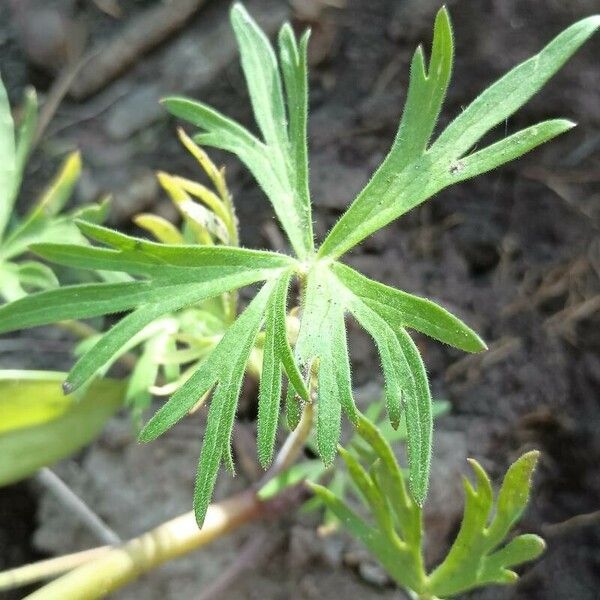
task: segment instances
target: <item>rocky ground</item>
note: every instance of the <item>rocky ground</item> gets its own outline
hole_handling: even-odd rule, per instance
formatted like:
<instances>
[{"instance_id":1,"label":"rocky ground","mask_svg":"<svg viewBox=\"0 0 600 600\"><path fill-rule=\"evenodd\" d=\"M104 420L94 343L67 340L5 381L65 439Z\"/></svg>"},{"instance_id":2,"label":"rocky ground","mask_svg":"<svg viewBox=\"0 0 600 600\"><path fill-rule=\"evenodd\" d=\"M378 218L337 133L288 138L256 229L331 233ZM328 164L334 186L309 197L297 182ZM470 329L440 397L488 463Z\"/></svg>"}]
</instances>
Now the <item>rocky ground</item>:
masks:
<instances>
[{"instance_id":1,"label":"rocky ground","mask_svg":"<svg viewBox=\"0 0 600 600\"><path fill-rule=\"evenodd\" d=\"M471 358L418 336L436 397L451 401L452 411L438 421L432 494L427 512L432 541L431 559L450 542L458 526L462 500L459 474L467 472L466 456L477 457L496 479L521 452L534 447L543 451L532 502L521 527L545 536L550 547L542 560L526 569L519 586L473 593L465 597L479 600L596 599L600 569L598 520L562 522L599 509L600 343L600 239L598 235L600 165L599 38L588 44L539 95L495 133L499 136L545 118L564 116L580 123L573 132L503 169L449 190L366 241L348 259L371 276L411 292L433 298L460 315L489 341L490 351ZM155 168L198 176L175 140L174 125L155 103L162 94L178 91L202 98L248 124L252 120L225 15L226 3L210 1L182 29L97 92L82 94L86 66L79 75L79 98L67 97L60 105L29 168L23 201L38 191L66 149L80 147L86 168L75 200L85 203L110 190L114 195L113 224L129 230L131 216L147 208L173 218L172 208L152 176ZM405 94L410 56L417 42L429 39L437 3L423 0L314 0L310 2L265 0L246 3L272 32L286 15L313 27L310 128L312 193L317 207L317 235L322 236L380 163L394 134ZM196 554L170 564L113 596L117 598L195 598L233 560L249 539L266 539L256 564L226 591L225 598L402 598L359 546L342 536L319 538L311 518L291 515L283 521L246 529ZM124 539L189 508L199 441L199 424L184 424L148 448L136 446L126 417L118 417L90 448L57 470ZM450 0L458 54L454 79L441 120L445 124L488 83L539 48L566 25L599 9L597 0L552 1L532 0ZM148 1L46 2L0 2L0 70L14 103L30 81L45 95L72 54L107 41L153 3ZM98 543L31 481L0 490L0 568ZM230 156L216 154L226 164L247 246L276 247L281 243L267 202L247 174ZM44 332L25 332L19 340L26 352L14 352L15 344L0 345L0 365L5 368L69 368L69 342ZM355 383L370 397L377 396L377 354L368 339L350 325ZM221 498L247 485L242 473L235 481L223 476L216 494ZM252 429L252 400L240 426ZM43 335L59 351L47 352L36 340ZM107 6L122 8L120 19L106 13Z\"/></svg>"}]
</instances>

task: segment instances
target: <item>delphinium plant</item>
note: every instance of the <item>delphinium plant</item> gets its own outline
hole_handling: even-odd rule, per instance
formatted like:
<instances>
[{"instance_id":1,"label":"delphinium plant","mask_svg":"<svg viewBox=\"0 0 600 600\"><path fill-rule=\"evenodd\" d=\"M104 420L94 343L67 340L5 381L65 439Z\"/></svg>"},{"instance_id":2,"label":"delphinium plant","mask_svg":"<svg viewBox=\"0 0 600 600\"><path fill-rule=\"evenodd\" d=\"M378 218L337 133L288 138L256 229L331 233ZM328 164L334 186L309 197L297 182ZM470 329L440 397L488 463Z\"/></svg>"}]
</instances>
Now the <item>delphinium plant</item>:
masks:
<instances>
[{"instance_id":1,"label":"delphinium plant","mask_svg":"<svg viewBox=\"0 0 600 600\"><path fill-rule=\"evenodd\" d=\"M508 568L536 556L542 547L538 538L516 538L498 550L525 505L535 454L526 455L510 469L498 497L495 516L489 521L493 500L488 477L474 461L477 489L468 486L463 526L446 560L427 577L421 558L421 508L427 496L433 431L432 402L424 363L408 331L412 329L467 352L484 352L486 345L475 332L436 303L373 280L343 263L343 256L369 236L449 186L498 167L575 126L570 120L551 119L504 137L487 146L480 140L528 101L600 25L600 17L591 17L573 24L536 55L510 71L462 110L439 135L433 135L452 72L454 37L445 7L436 16L430 59L420 46L413 56L406 102L396 137L385 160L318 247L314 241L307 144L307 32L297 40L289 23L280 28L276 50L242 6L236 3L230 12L259 136L205 104L179 96L162 101L169 113L198 127L194 143L233 152L246 165L270 201L291 248L291 254L239 247L234 237L225 235L226 218L202 223L212 238L198 245L169 231L169 239L153 242L80 220L77 227L95 246L50 243L32 244L30 250L48 261L67 267L129 274L130 281L68 286L31 295L0 308L0 332L47 324L66 319L83 319L118 313L128 313L81 355L63 384L65 394L73 394L99 374L133 337L155 320L257 283L261 287L240 315L233 314L222 337L142 429L139 440L149 443L175 425L203 400L209 405L194 494L195 521L203 527L220 465L234 470L231 439L242 381L257 345L262 358L258 404L258 457L265 469L272 463L282 401L285 397L285 423L292 432L288 441L297 450L309 434L314 412L316 449L325 466L332 464L338 451L343 412L370 448L367 472L357 458L340 449L351 476L374 515L374 522L358 521L336 495L314 488L324 503L368 545L396 581L422 599L452 595L478 585L515 580ZM345 321L350 314L371 335L379 352L384 379L387 416L392 427L406 426L408 485L377 429L363 416L354 402ZM128 567L114 554L102 564L66 576L34 597L76 597L74 590L104 594L160 562L183 552L186 542L175 534L170 541L178 548L169 554L162 545L148 561L133 542L120 552L130 552L133 564ZM178 203L194 193L189 184L165 175L162 182ZM297 333L289 326L292 310L300 322Z\"/></svg>"}]
</instances>

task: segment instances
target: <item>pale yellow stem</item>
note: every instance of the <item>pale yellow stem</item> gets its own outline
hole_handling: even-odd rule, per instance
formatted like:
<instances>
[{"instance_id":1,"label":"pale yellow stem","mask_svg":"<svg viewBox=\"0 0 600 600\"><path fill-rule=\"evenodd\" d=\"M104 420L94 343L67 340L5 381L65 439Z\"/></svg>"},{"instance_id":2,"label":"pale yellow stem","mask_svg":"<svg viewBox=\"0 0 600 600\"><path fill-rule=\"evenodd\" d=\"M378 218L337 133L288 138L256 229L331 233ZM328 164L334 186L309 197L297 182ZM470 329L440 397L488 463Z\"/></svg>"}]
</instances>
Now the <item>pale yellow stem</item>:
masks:
<instances>
[{"instance_id":1,"label":"pale yellow stem","mask_svg":"<svg viewBox=\"0 0 600 600\"><path fill-rule=\"evenodd\" d=\"M261 512L261 505L253 491L247 491L221 502L210 505L202 529L198 529L193 511L167 522L119 547L110 550L96 559L73 570L26 597L31 600L91 600L102 598L148 571L167 561L188 553L207 544L226 533L259 516Z\"/></svg>"},{"instance_id":2,"label":"pale yellow stem","mask_svg":"<svg viewBox=\"0 0 600 600\"><path fill-rule=\"evenodd\" d=\"M20 587L57 576L69 571L100 557L111 550L111 546L102 546L87 550L41 561L6 571L0 574L0 591L3 591Z\"/></svg>"}]
</instances>

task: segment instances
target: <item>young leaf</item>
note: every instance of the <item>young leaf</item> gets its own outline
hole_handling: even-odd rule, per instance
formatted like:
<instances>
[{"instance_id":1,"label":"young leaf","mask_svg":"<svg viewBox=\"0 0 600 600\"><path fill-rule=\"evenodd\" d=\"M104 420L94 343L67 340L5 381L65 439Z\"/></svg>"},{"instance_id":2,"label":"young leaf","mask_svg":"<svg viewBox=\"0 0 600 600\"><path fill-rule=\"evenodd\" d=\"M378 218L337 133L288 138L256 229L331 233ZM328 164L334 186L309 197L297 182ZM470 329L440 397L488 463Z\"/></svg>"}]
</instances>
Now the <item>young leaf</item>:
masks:
<instances>
[{"instance_id":1,"label":"young leaf","mask_svg":"<svg viewBox=\"0 0 600 600\"><path fill-rule=\"evenodd\" d=\"M368 458L368 472L355 456L341 450L350 475L373 519L372 523L359 517L343 502L343 497L314 484L309 484L316 494L335 514L349 531L364 543L395 581L414 595L425 598L448 598L477 587L493 583L502 584L515 582L517 575L508 569L539 556L545 546L538 536L528 534L520 535L498 548L522 513L527 501L532 473L538 453L532 452L526 454L510 467L498 496L495 512L492 487L487 474L476 461L470 461L475 473L477 483L475 488L465 479L466 502L462 525L455 541L445 561L428 576L425 572L421 546L423 533L422 512L406 493L401 469L390 447L375 425L361 414L357 421L357 433L374 453L375 460Z\"/></svg>"},{"instance_id":2,"label":"young leaf","mask_svg":"<svg viewBox=\"0 0 600 600\"><path fill-rule=\"evenodd\" d=\"M544 543L539 537L530 535L516 537L502 548L497 549L523 512L528 500L532 474L539 455L535 450L522 456L511 466L506 475L496 502L495 514L493 514L493 495L488 476L476 461L470 461L476 475L477 485L475 489L465 480L466 501L463 521L454 543L445 560L431 574L430 583L431 591L437 596L449 596L491 583L503 584L515 582L517 574L508 569L515 565L536 558L544 550Z\"/></svg>"},{"instance_id":3,"label":"young leaf","mask_svg":"<svg viewBox=\"0 0 600 600\"><path fill-rule=\"evenodd\" d=\"M183 238L179 230L169 221L157 215L142 213L133 218L135 224L149 232L160 242L167 244L183 244Z\"/></svg>"}]
</instances>

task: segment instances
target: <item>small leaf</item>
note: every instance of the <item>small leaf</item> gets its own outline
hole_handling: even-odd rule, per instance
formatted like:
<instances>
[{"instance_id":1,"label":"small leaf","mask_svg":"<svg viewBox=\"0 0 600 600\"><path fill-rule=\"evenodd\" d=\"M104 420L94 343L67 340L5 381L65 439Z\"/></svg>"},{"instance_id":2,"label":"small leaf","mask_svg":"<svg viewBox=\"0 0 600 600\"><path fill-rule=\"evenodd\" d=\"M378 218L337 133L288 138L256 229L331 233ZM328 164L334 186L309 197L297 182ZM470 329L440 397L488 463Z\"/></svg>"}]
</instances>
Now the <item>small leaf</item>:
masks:
<instances>
[{"instance_id":1,"label":"small leaf","mask_svg":"<svg viewBox=\"0 0 600 600\"><path fill-rule=\"evenodd\" d=\"M169 221L157 215L144 213L135 216L133 220L135 224L153 234L158 241L167 244L183 244L183 238L178 229Z\"/></svg>"},{"instance_id":2,"label":"small leaf","mask_svg":"<svg viewBox=\"0 0 600 600\"><path fill-rule=\"evenodd\" d=\"M168 192L175 205L186 221L196 234L196 239L199 244L213 245L213 238L225 244L229 243L229 233L226 223L216 214L200 204L193 201L184 188L180 183L180 179L173 177L161 172L158 176L159 181L164 189ZM217 197L217 202L220 202Z\"/></svg>"},{"instance_id":3,"label":"small leaf","mask_svg":"<svg viewBox=\"0 0 600 600\"><path fill-rule=\"evenodd\" d=\"M511 466L507 472L498 496L494 519L489 529L490 544L499 543L507 534L513 526L520 518L528 502L532 476L539 457L539 451L532 451L523 455Z\"/></svg>"},{"instance_id":4,"label":"small leaf","mask_svg":"<svg viewBox=\"0 0 600 600\"><path fill-rule=\"evenodd\" d=\"M228 210L233 213L233 207L222 170L217 169L204 150L193 142L193 141L185 132L182 128L178 128L177 132L179 138L182 143L194 157L198 162L211 180L223 201L227 203Z\"/></svg>"},{"instance_id":5,"label":"small leaf","mask_svg":"<svg viewBox=\"0 0 600 600\"><path fill-rule=\"evenodd\" d=\"M508 470L494 508L493 494L489 478L481 466L474 460L469 461L476 475L477 484L475 488L465 479L465 511L459 532L446 558L430 575L430 587L433 594L442 597L452 596L470 589L492 583L503 584L516 582L517 576L510 568L537 557L544 549L544 542L535 535L520 535L497 550L521 515L526 505L531 484L531 476L539 455L535 450L522 456ZM488 525L492 513L492 522Z\"/></svg>"},{"instance_id":6,"label":"small leaf","mask_svg":"<svg viewBox=\"0 0 600 600\"><path fill-rule=\"evenodd\" d=\"M292 486L304 480L313 481L317 481L325 471L322 461L316 459L303 461L290 467L268 481L258 492L258 497L263 501L268 499L276 495L287 488Z\"/></svg>"},{"instance_id":7,"label":"small leaf","mask_svg":"<svg viewBox=\"0 0 600 600\"><path fill-rule=\"evenodd\" d=\"M215 213L216 217L222 221L227 231L232 227L231 218L228 207L224 203L215 193L205 186L194 181L178 176L172 178L174 184L187 193L202 201L211 211Z\"/></svg>"},{"instance_id":8,"label":"small leaf","mask_svg":"<svg viewBox=\"0 0 600 600\"><path fill-rule=\"evenodd\" d=\"M79 178L81 171L81 158L79 152L73 152L66 157L57 174L41 197L26 218L23 228L27 228L29 223L39 218L54 216L58 214L63 208L71 196L73 189Z\"/></svg>"},{"instance_id":9,"label":"small leaf","mask_svg":"<svg viewBox=\"0 0 600 600\"><path fill-rule=\"evenodd\" d=\"M374 537L372 528L352 511L347 506L347 505L326 488L315 483L309 482L308 484L311 489L336 516L347 530L369 547L371 546L371 541Z\"/></svg>"},{"instance_id":10,"label":"small leaf","mask_svg":"<svg viewBox=\"0 0 600 600\"><path fill-rule=\"evenodd\" d=\"M486 558L482 579L486 581L492 582L496 581L502 584L502 581L498 581L498 573L503 573L507 568L520 565L526 562L537 559L544 552L546 545L542 538L533 534L523 534L514 538L501 549Z\"/></svg>"}]
</instances>

